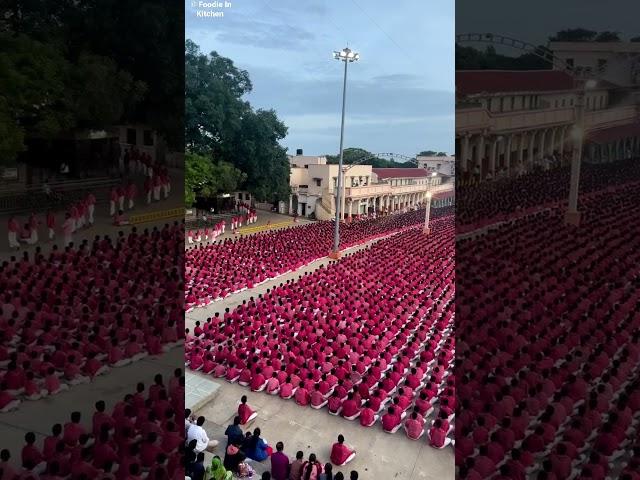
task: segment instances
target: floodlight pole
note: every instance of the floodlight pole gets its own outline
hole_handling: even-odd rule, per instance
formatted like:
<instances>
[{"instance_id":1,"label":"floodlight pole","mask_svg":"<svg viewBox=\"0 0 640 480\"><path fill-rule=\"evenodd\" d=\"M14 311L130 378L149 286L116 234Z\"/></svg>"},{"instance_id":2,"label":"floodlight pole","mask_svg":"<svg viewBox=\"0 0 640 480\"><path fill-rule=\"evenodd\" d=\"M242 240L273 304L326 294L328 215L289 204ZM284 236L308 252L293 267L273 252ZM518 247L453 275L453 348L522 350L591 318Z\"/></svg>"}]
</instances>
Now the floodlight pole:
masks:
<instances>
[{"instance_id":1,"label":"floodlight pole","mask_svg":"<svg viewBox=\"0 0 640 480\"><path fill-rule=\"evenodd\" d=\"M340 226L342 201L344 177L343 166L344 127L345 121L346 97L347 75L348 64L352 61L356 61L358 57L349 48L345 48L340 53L335 55L335 58L344 62L343 94L342 99L341 129L340 140L340 148L337 183L336 187L335 206L334 244L333 249L330 254L330 258L338 259L340 255L339 246L340 248Z\"/></svg>"},{"instance_id":2,"label":"floodlight pole","mask_svg":"<svg viewBox=\"0 0 640 480\"><path fill-rule=\"evenodd\" d=\"M432 196L431 192L427 192L426 198L425 213L425 219L424 230L423 230L426 235L430 235L430 229L429 225L430 217L431 202Z\"/></svg>"},{"instance_id":3,"label":"floodlight pole","mask_svg":"<svg viewBox=\"0 0 640 480\"><path fill-rule=\"evenodd\" d=\"M576 101L576 124L574 133L571 166L570 186L567 210L565 214L565 223L569 225L580 226L581 214L578 210L578 201L580 174L581 167L583 146L585 131L584 108L584 104L586 93L586 87L577 94Z\"/></svg>"}]
</instances>

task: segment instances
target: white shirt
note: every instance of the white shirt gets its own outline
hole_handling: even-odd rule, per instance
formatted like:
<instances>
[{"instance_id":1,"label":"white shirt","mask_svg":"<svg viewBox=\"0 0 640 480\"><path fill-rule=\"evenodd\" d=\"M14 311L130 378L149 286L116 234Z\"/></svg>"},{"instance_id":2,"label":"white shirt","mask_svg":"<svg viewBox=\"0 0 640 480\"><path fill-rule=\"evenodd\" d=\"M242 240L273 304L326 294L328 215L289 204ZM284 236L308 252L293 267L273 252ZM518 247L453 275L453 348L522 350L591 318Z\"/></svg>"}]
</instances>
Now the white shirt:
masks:
<instances>
[{"instance_id":1,"label":"white shirt","mask_svg":"<svg viewBox=\"0 0 640 480\"><path fill-rule=\"evenodd\" d=\"M209 439L207 434L205 430L200 426L193 424L189 429L187 433L187 444L193 440L197 440L197 444L195 450L198 452L202 452L208 447L209 443Z\"/></svg>"}]
</instances>

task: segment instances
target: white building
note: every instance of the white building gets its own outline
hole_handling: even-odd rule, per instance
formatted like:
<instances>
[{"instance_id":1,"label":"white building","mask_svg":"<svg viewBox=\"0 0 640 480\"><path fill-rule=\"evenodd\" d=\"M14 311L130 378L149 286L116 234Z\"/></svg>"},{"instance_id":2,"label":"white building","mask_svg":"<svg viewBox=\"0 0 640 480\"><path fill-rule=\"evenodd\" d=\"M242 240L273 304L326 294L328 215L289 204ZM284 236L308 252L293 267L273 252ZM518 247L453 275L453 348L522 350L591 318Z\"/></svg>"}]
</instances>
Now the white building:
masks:
<instances>
[{"instance_id":1,"label":"white building","mask_svg":"<svg viewBox=\"0 0 640 480\"><path fill-rule=\"evenodd\" d=\"M475 174L485 178L500 175L515 175L532 169L537 165L543 167L554 161L566 163L570 160L574 142L580 140L573 127L576 123L576 100L585 87L584 74L596 75L595 87L585 92L585 145L583 151L583 160L593 162L608 162L640 154L640 124L638 118L638 96L640 89L638 72L639 44L582 42L578 43L561 42L549 45L555 54L572 66L577 75L571 75L560 70L518 71L501 71L481 70L456 72L456 155L463 177Z\"/></svg>"},{"instance_id":2,"label":"white building","mask_svg":"<svg viewBox=\"0 0 640 480\"><path fill-rule=\"evenodd\" d=\"M417 156L418 167L426 169L429 173L436 172L443 175L451 176L455 176L455 156Z\"/></svg>"},{"instance_id":3,"label":"white building","mask_svg":"<svg viewBox=\"0 0 640 480\"><path fill-rule=\"evenodd\" d=\"M344 165L345 179L343 201L344 217L375 212L379 213L399 211L416 207L425 203L427 191L432 191L434 201L438 204L453 203L453 183L442 184L442 177L438 175L433 176L424 169L419 168L397 169L375 169L370 165ZM321 220L327 220L335 217L335 197L339 165L327 164L327 157L305 156L300 154L289 157L291 167L290 182L292 193L289 202L289 213L307 217L312 215Z\"/></svg>"}]
</instances>

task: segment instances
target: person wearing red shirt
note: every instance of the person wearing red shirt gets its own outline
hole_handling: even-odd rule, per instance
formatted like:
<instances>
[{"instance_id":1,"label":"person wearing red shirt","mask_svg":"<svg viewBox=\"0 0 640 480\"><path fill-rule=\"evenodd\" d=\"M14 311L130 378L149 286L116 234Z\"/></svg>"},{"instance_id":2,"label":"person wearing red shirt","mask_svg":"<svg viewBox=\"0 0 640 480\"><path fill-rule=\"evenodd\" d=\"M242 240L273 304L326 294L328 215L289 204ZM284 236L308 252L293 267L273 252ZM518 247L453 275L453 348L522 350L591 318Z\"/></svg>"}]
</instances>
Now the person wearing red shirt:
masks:
<instances>
[{"instance_id":1,"label":"person wearing red shirt","mask_svg":"<svg viewBox=\"0 0 640 480\"><path fill-rule=\"evenodd\" d=\"M81 414L78 410L71 413L71 421L65 424L63 428L63 439L65 443L69 446L75 446L78 442L81 435L85 434L85 428L80 424L81 418Z\"/></svg>"},{"instance_id":2,"label":"person wearing red shirt","mask_svg":"<svg viewBox=\"0 0 640 480\"><path fill-rule=\"evenodd\" d=\"M247 403L247 397L242 395L240 404L238 407L238 415L240 418L240 424L245 425L257 417L257 412L253 411Z\"/></svg>"},{"instance_id":3,"label":"person wearing red shirt","mask_svg":"<svg viewBox=\"0 0 640 480\"><path fill-rule=\"evenodd\" d=\"M304 383L305 382L301 381L295 393L295 400L297 404L301 406L305 406L309 405L310 401L310 395L308 391L304 387Z\"/></svg>"},{"instance_id":4,"label":"person wearing red shirt","mask_svg":"<svg viewBox=\"0 0 640 480\"><path fill-rule=\"evenodd\" d=\"M382 418L382 423L383 429L387 432L394 433L401 424L401 418L399 413L397 413L395 407L391 406L393 407L389 407L388 411Z\"/></svg>"},{"instance_id":5,"label":"person wearing red shirt","mask_svg":"<svg viewBox=\"0 0 640 480\"><path fill-rule=\"evenodd\" d=\"M130 210L134 208L134 201L137 194L137 188L134 182L133 181L129 181L129 182L126 189L126 197L128 201L128 209Z\"/></svg>"},{"instance_id":6,"label":"person wearing red shirt","mask_svg":"<svg viewBox=\"0 0 640 480\"><path fill-rule=\"evenodd\" d=\"M18 234L20 230L19 223L14 216L10 216L8 222L8 237L9 247L13 249L14 248L19 249L20 245L18 241Z\"/></svg>"},{"instance_id":7,"label":"person wearing red shirt","mask_svg":"<svg viewBox=\"0 0 640 480\"><path fill-rule=\"evenodd\" d=\"M343 466L355 458L357 452L344 444L344 437L341 433L338 437L337 442L333 444L330 456L330 459L333 464L337 466Z\"/></svg>"},{"instance_id":8,"label":"person wearing red shirt","mask_svg":"<svg viewBox=\"0 0 640 480\"><path fill-rule=\"evenodd\" d=\"M447 437L447 432L448 428L445 429L445 425L443 424L441 419L436 419L433 425L429 431L429 435L430 445L436 448L443 448L447 446L451 443L451 439Z\"/></svg>"},{"instance_id":9,"label":"person wearing red shirt","mask_svg":"<svg viewBox=\"0 0 640 480\"><path fill-rule=\"evenodd\" d=\"M376 422L377 418L374 411L371 407L371 404L368 400L364 408L361 412L360 417L360 424L365 427L370 427Z\"/></svg>"},{"instance_id":10,"label":"person wearing red shirt","mask_svg":"<svg viewBox=\"0 0 640 480\"><path fill-rule=\"evenodd\" d=\"M266 385L266 381L265 377L262 373L262 368L256 368L255 373L252 377L250 382L250 386L251 390L255 392L259 392L263 390Z\"/></svg>"},{"instance_id":11,"label":"person wearing red shirt","mask_svg":"<svg viewBox=\"0 0 640 480\"><path fill-rule=\"evenodd\" d=\"M48 436L44 439L42 452L45 458L50 458L55 452L57 443L61 441L62 429L62 424L55 424L52 428L52 434Z\"/></svg>"},{"instance_id":12,"label":"person wearing red shirt","mask_svg":"<svg viewBox=\"0 0 640 480\"><path fill-rule=\"evenodd\" d=\"M419 420L417 412L413 412L405 422L404 427L405 431L408 437L413 440L416 440L420 438L424 432L424 424Z\"/></svg>"},{"instance_id":13,"label":"person wearing red shirt","mask_svg":"<svg viewBox=\"0 0 640 480\"><path fill-rule=\"evenodd\" d=\"M25 436L26 445L22 448L21 457L23 467L36 472L44 471L46 464L44 462L44 458L42 454L35 445L36 438L34 432L28 432Z\"/></svg>"},{"instance_id":14,"label":"person wearing red shirt","mask_svg":"<svg viewBox=\"0 0 640 480\"><path fill-rule=\"evenodd\" d=\"M51 242L54 239L55 235L55 217L54 213L51 210L47 211L46 220L46 221L48 232L48 237Z\"/></svg>"},{"instance_id":15,"label":"person wearing red shirt","mask_svg":"<svg viewBox=\"0 0 640 480\"><path fill-rule=\"evenodd\" d=\"M348 395L347 400L343 401L341 415L345 418L352 420L356 418L359 415L360 411L359 405L362 403L354 401L354 395L351 391Z\"/></svg>"}]
</instances>

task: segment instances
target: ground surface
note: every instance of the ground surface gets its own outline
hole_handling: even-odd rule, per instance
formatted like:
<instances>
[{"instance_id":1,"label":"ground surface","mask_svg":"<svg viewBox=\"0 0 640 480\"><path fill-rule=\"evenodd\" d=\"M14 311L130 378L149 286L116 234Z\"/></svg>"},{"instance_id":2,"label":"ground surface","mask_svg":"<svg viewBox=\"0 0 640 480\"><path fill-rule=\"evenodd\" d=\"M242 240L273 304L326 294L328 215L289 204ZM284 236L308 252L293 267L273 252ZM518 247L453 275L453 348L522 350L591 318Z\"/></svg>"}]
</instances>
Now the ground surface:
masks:
<instances>
[{"instance_id":1,"label":"ground surface","mask_svg":"<svg viewBox=\"0 0 640 480\"><path fill-rule=\"evenodd\" d=\"M205 427L210 437L221 441L221 446L217 450L222 457L226 443L224 431L235 415L239 399L243 395L248 395L250 404L258 410L258 417L249 428L261 427L263 437L273 446L278 441L284 441L286 453L292 458L297 450L303 450L306 459L310 453L315 453L323 464L328 461L331 447L340 432L344 435L347 443L358 451L356 458L345 467L333 470L347 473L353 469L358 470L361 479L446 480L454 478L454 455L452 449L436 450L428 445L425 438L416 442L409 440L402 430L395 434L387 434L377 425L368 430L358 424L328 414L326 409L317 410L299 407L292 401L287 401L262 393L251 393L247 388L195 372L187 371L187 384L210 381L212 393L207 401L200 401L196 413L207 417ZM226 307L232 308L274 286L330 263L329 258L323 258L307 266L251 289L245 290L203 308L196 309L186 315L186 327L193 328L196 320L203 320L218 312L223 313ZM252 463L259 473L269 468L269 461L262 464ZM364 247L360 246L348 250L355 251Z\"/></svg>"}]
</instances>

